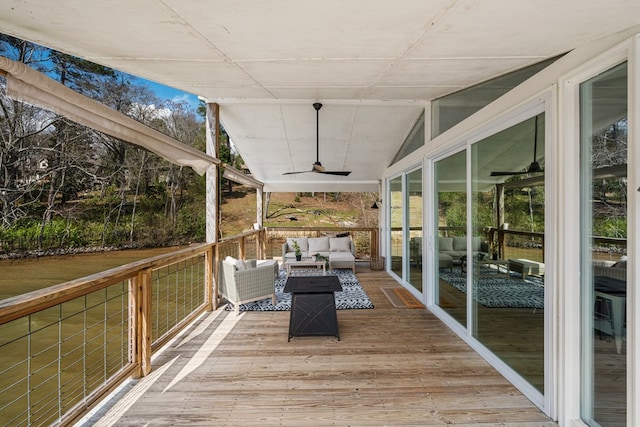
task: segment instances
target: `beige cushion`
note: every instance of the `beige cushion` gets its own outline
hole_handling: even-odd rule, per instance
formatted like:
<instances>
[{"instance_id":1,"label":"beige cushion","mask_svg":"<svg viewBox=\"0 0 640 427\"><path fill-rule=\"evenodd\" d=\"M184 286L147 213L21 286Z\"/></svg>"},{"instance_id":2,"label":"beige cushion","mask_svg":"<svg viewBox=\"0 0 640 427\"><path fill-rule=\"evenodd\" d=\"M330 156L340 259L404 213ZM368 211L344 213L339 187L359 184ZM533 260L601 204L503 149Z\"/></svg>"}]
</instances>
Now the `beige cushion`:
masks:
<instances>
[{"instance_id":1,"label":"beige cushion","mask_svg":"<svg viewBox=\"0 0 640 427\"><path fill-rule=\"evenodd\" d=\"M317 238L308 238L308 250L309 254L313 255L319 252L327 252L330 250L329 243L329 237L321 237Z\"/></svg>"},{"instance_id":2,"label":"beige cushion","mask_svg":"<svg viewBox=\"0 0 640 427\"><path fill-rule=\"evenodd\" d=\"M439 237L439 251L444 252L452 252L453 250L453 238L449 237Z\"/></svg>"},{"instance_id":3,"label":"beige cushion","mask_svg":"<svg viewBox=\"0 0 640 427\"><path fill-rule=\"evenodd\" d=\"M223 260L226 262L236 267L237 270L243 270L248 269L248 267L245 261L241 259L235 259L234 257L228 256Z\"/></svg>"},{"instance_id":4,"label":"beige cushion","mask_svg":"<svg viewBox=\"0 0 640 427\"><path fill-rule=\"evenodd\" d=\"M331 252L330 257L331 262L350 261L356 260L355 259L353 255L350 251L348 252Z\"/></svg>"},{"instance_id":5,"label":"beige cushion","mask_svg":"<svg viewBox=\"0 0 640 427\"><path fill-rule=\"evenodd\" d=\"M297 241L301 251L303 252L307 252L309 247L308 244L308 238L304 237L299 237L301 238L287 238L287 242L289 250L293 251L294 249L293 245L293 241Z\"/></svg>"},{"instance_id":6,"label":"beige cushion","mask_svg":"<svg viewBox=\"0 0 640 427\"><path fill-rule=\"evenodd\" d=\"M329 239L329 246L331 252L351 252L351 241L349 237L333 237Z\"/></svg>"}]
</instances>

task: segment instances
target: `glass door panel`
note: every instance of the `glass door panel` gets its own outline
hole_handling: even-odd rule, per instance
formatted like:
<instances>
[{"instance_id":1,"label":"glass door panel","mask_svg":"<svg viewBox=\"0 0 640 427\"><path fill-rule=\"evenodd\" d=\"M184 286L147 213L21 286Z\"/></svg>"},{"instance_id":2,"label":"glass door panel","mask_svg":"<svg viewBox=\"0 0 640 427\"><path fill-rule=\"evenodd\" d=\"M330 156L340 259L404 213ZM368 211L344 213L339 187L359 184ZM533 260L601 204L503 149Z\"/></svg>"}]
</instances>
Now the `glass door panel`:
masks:
<instances>
[{"instance_id":1,"label":"glass door panel","mask_svg":"<svg viewBox=\"0 0 640 427\"><path fill-rule=\"evenodd\" d=\"M627 66L626 62L580 85L581 131L581 214L582 325L582 400L581 411L583 420L591 426L626 426L626 389L627 367L626 347L627 243Z\"/></svg>"},{"instance_id":2,"label":"glass door panel","mask_svg":"<svg viewBox=\"0 0 640 427\"><path fill-rule=\"evenodd\" d=\"M403 211L402 182L402 177L400 176L390 180L390 209L389 213L390 217L390 242L391 264L391 270L400 277L402 277L403 255Z\"/></svg>"},{"instance_id":3,"label":"glass door panel","mask_svg":"<svg viewBox=\"0 0 640 427\"><path fill-rule=\"evenodd\" d=\"M438 256L437 262L436 303L453 318L463 326L467 326L467 317L466 276L462 268L462 257L466 254L460 245L466 245L466 200L467 196L466 187L466 151L462 151L435 163L435 189L436 199L434 204L436 211L434 216L437 222L438 236L435 242L435 252Z\"/></svg>"},{"instance_id":4,"label":"glass door panel","mask_svg":"<svg viewBox=\"0 0 640 427\"><path fill-rule=\"evenodd\" d=\"M544 143L545 115L540 114L473 144L471 150L471 186L472 237L468 243L463 266L471 270L473 297L472 313L474 320L473 335L485 346L540 392L544 393L544 254L543 250L545 217L544 202Z\"/></svg>"},{"instance_id":5,"label":"glass door panel","mask_svg":"<svg viewBox=\"0 0 640 427\"><path fill-rule=\"evenodd\" d=\"M423 241L423 224L422 220L423 216L422 179L422 169L421 168L407 174L407 196L409 232L409 275L408 282L422 294L423 288L422 265Z\"/></svg>"}]
</instances>

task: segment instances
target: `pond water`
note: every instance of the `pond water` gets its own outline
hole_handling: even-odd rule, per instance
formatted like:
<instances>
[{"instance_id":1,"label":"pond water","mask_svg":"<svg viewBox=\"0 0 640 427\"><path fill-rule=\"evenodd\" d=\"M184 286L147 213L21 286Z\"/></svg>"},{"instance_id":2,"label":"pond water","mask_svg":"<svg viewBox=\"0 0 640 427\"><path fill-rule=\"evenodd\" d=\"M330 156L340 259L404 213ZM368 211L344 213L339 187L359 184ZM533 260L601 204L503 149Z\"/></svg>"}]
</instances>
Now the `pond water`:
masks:
<instances>
[{"instance_id":1,"label":"pond water","mask_svg":"<svg viewBox=\"0 0 640 427\"><path fill-rule=\"evenodd\" d=\"M36 258L9 260L0 260L0 300L69 281L133 262L182 249L179 247L165 247L161 248L138 249L55 256L51 256Z\"/></svg>"}]
</instances>

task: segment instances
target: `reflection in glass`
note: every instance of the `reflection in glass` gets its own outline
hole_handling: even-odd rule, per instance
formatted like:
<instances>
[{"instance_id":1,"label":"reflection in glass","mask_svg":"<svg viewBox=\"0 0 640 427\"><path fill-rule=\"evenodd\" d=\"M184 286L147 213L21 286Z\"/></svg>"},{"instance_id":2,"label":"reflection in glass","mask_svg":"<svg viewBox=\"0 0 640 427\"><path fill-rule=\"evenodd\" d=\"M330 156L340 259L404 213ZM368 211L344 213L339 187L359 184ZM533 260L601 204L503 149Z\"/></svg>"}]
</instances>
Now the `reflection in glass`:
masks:
<instances>
[{"instance_id":1,"label":"reflection in glass","mask_svg":"<svg viewBox=\"0 0 640 427\"><path fill-rule=\"evenodd\" d=\"M490 103L557 60L560 57L554 57L533 65L523 68L447 95L432 101L431 106L431 116L432 120L431 127L432 138L436 137Z\"/></svg>"},{"instance_id":2,"label":"reflection in glass","mask_svg":"<svg viewBox=\"0 0 640 427\"><path fill-rule=\"evenodd\" d=\"M467 322L466 278L462 271L462 258L466 253L459 247L454 247L454 241L459 244L466 243L466 151L462 151L435 163L435 193L437 198L435 202L438 233L435 244L436 252L438 256L438 274L436 284L436 303L459 323L466 326Z\"/></svg>"},{"instance_id":3,"label":"reflection in glass","mask_svg":"<svg viewBox=\"0 0 640 427\"><path fill-rule=\"evenodd\" d=\"M626 349L627 240L627 64L624 63L582 84L580 88L581 126L581 231L582 307L587 308L583 311L582 354L582 397L581 414L584 421L591 426L626 426L626 380L627 376L626 359Z\"/></svg>"},{"instance_id":4,"label":"reflection in glass","mask_svg":"<svg viewBox=\"0 0 640 427\"><path fill-rule=\"evenodd\" d=\"M418 149L424 145L425 137L425 129L424 112L418 120L407 137L400 149L391 163L394 164L403 158L407 156Z\"/></svg>"},{"instance_id":5,"label":"reflection in glass","mask_svg":"<svg viewBox=\"0 0 640 427\"><path fill-rule=\"evenodd\" d=\"M421 293L423 289L422 270L422 255L423 249L422 228L422 168L407 174L408 199L409 241L410 258L409 273L409 283Z\"/></svg>"},{"instance_id":6,"label":"reflection in glass","mask_svg":"<svg viewBox=\"0 0 640 427\"><path fill-rule=\"evenodd\" d=\"M403 250L403 233L402 229L403 221L402 177L400 176L390 180L390 240L391 264L391 270L402 278Z\"/></svg>"},{"instance_id":7,"label":"reflection in glass","mask_svg":"<svg viewBox=\"0 0 640 427\"><path fill-rule=\"evenodd\" d=\"M472 221L473 235L464 265L472 271L474 336L503 361L539 391L544 394L544 269L543 249L544 237L544 114L540 114L473 144L471 149Z\"/></svg>"}]
</instances>

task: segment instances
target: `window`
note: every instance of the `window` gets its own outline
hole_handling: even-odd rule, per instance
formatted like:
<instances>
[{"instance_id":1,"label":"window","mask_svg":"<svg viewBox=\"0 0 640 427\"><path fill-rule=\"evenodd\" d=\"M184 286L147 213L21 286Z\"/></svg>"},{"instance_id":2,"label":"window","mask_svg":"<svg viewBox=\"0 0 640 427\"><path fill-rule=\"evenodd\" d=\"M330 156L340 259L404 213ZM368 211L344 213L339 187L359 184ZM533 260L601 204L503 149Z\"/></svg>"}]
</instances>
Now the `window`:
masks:
<instances>
[{"instance_id":1,"label":"window","mask_svg":"<svg viewBox=\"0 0 640 427\"><path fill-rule=\"evenodd\" d=\"M580 85L581 156L581 215L582 325L582 393L581 416L586 423L592 426L626 425L626 390L627 368L626 346L627 248L627 133L628 129L627 112L627 64L624 63L593 78Z\"/></svg>"},{"instance_id":2,"label":"window","mask_svg":"<svg viewBox=\"0 0 640 427\"><path fill-rule=\"evenodd\" d=\"M432 139L436 137L509 91L558 59L558 56L533 65L453 93L432 101L432 120L431 133Z\"/></svg>"}]
</instances>

